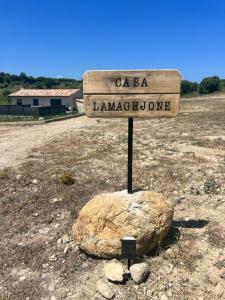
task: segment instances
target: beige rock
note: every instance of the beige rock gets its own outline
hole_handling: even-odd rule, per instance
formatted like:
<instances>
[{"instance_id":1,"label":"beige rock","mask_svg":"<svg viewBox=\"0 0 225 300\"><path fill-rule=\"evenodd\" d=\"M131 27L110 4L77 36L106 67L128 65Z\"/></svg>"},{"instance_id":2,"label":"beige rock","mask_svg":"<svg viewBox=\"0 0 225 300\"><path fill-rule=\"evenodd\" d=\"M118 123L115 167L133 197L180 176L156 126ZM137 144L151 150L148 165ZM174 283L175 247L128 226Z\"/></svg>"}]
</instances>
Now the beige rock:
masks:
<instances>
[{"instance_id":1,"label":"beige rock","mask_svg":"<svg viewBox=\"0 0 225 300\"><path fill-rule=\"evenodd\" d=\"M68 244L64 249L64 254L67 254L70 248L70 246Z\"/></svg>"},{"instance_id":2,"label":"beige rock","mask_svg":"<svg viewBox=\"0 0 225 300\"><path fill-rule=\"evenodd\" d=\"M61 238L60 237L57 241L57 244L62 244L63 243L63 239Z\"/></svg>"},{"instance_id":3,"label":"beige rock","mask_svg":"<svg viewBox=\"0 0 225 300\"><path fill-rule=\"evenodd\" d=\"M70 242L70 236L69 238L68 234L64 234L62 237L62 243L66 243Z\"/></svg>"},{"instance_id":4,"label":"beige rock","mask_svg":"<svg viewBox=\"0 0 225 300\"><path fill-rule=\"evenodd\" d=\"M108 283L103 280L99 280L96 284L96 288L97 292L99 292L104 298L109 299L113 299L115 295L114 291L112 289L108 284Z\"/></svg>"},{"instance_id":5,"label":"beige rock","mask_svg":"<svg viewBox=\"0 0 225 300\"><path fill-rule=\"evenodd\" d=\"M166 294L162 294L160 298L160 300L169 300Z\"/></svg>"},{"instance_id":6,"label":"beige rock","mask_svg":"<svg viewBox=\"0 0 225 300\"><path fill-rule=\"evenodd\" d=\"M54 255L49 256L49 261L56 261L57 259L57 258L56 254L52 254Z\"/></svg>"},{"instance_id":7,"label":"beige rock","mask_svg":"<svg viewBox=\"0 0 225 300\"><path fill-rule=\"evenodd\" d=\"M35 186L36 185L38 184L38 180L37 179L33 179L32 182Z\"/></svg>"},{"instance_id":8,"label":"beige rock","mask_svg":"<svg viewBox=\"0 0 225 300\"><path fill-rule=\"evenodd\" d=\"M133 264L130 268L130 271L132 279L133 279L136 284L139 284L145 281L145 280L148 276L150 272L149 269L148 265L145 263L135 263L137 264Z\"/></svg>"},{"instance_id":9,"label":"beige rock","mask_svg":"<svg viewBox=\"0 0 225 300\"><path fill-rule=\"evenodd\" d=\"M124 270L123 266L121 262L115 259L114 259L110 261L105 263L104 268L105 277L109 280L113 282L123 282L124 277L123 279Z\"/></svg>"},{"instance_id":10,"label":"beige rock","mask_svg":"<svg viewBox=\"0 0 225 300\"><path fill-rule=\"evenodd\" d=\"M164 239L170 228L173 216L173 208L172 203L161 194L155 192L145 191L140 191L129 195L126 191L117 192L97 195L86 204L80 211L78 218L73 226L73 236L76 243L81 249L89 254L96 256L109 258L114 257L119 257L121 253L121 239L126 236L132 236L136 238L137 242L137 254L138 256L148 252Z\"/></svg>"}]
</instances>

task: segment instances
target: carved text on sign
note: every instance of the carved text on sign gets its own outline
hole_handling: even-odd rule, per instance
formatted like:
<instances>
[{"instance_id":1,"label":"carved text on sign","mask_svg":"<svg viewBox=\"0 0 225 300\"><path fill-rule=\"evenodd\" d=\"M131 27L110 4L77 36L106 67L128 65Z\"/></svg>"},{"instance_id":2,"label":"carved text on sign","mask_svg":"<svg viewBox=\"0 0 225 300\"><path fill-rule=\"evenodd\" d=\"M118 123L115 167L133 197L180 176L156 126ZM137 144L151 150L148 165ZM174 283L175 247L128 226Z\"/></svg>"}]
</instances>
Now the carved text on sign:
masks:
<instances>
[{"instance_id":1,"label":"carved text on sign","mask_svg":"<svg viewBox=\"0 0 225 300\"><path fill-rule=\"evenodd\" d=\"M159 101L153 102L155 101L132 101L126 102L103 102L101 103L93 102L93 111L142 111L146 110L147 111L151 111L155 110L160 111L170 111L171 109L171 105L170 101L164 101L166 102Z\"/></svg>"},{"instance_id":2,"label":"carved text on sign","mask_svg":"<svg viewBox=\"0 0 225 300\"><path fill-rule=\"evenodd\" d=\"M146 78L141 78L137 77L131 78L133 79L125 77L126 78L124 78L119 77L115 79L115 83L116 87L136 87L140 86L143 87L147 87L148 85Z\"/></svg>"}]
</instances>

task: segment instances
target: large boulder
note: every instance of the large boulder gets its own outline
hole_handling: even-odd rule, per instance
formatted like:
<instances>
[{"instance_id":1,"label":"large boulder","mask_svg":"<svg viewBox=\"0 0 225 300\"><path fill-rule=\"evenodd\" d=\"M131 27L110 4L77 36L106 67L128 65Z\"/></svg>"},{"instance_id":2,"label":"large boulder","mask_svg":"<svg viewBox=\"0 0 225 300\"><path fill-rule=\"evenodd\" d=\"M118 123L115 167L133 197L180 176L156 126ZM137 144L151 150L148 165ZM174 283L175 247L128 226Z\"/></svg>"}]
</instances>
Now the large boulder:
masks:
<instances>
[{"instance_id":1,"label":"large boulder","mask_svg":"<svg viewBox=\"0 0 225 300\"><path fill-rule=\"evenodd\" d=\"M118 192L101 194L96 196L87 203L80 211L78 218L73 226L73 236L80 249L91 255L108 258L119 257L121 254L121 239L126 236L132 236L136 238L137 242L137 255L139 256L150 251L164 239L170 228L173 216L173 207L170 201L161 194L155 192L145 191L139 191L129 195L126 190Z\"/></svg>"}]
</instances>

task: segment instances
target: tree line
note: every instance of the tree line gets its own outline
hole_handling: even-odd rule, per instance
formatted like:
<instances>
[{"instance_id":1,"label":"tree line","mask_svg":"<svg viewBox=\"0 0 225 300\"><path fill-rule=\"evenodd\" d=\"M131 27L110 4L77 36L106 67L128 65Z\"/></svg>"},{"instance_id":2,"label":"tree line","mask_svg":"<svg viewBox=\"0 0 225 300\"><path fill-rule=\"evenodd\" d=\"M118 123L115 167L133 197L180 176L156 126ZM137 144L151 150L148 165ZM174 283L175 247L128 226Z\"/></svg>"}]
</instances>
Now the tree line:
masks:
<instances>
[{"instance_id":1,"label":"tree line","mask_svg":"<svg viewBox=\"0 0 225 300\"><path fill-rule=\"evenodd\" d=\"M189 80L182 80L181 85L181 93L182 95L193 94L206 94L221 91L225 92L225 79L221 79L217 76L213 76L209 77L204 77L200 83L188 81Z\"/></svg>"},{"instance_id":2,"label":"tree line","mask_svg":"<svg viewBox=\"0 0 225 300\"><path fill-rule=\"evenodd\" d=\"M58 78L42 77L44 76L38 77L28 76L23 72L20 73L20 75L13 75L8 73L0 72L0 103L7 103L9 94L18 90L22 88L47 89L58 88L82 88L82 80L69 79L65 78Z\"/></svg>"},{"instance_id":3,"label":"tree line","mask_svg":"<svg viewBox=\"0 0 225 300\"><path fill-rule=\"evenodd\" d=\"M40 76L40 77L27 76L24 72L21 72L20 75L13 75L8 73L0 72L0 103L8 102L8 95L13 92L18 90L21 88L51 89L52 88L82 88L83 84L82 80L78 80L65 78L53 78ZM217 76L205 77L200 83L182 80L181 85L181 95L198 94L203 94L212 93L218 91L225 91L225 79L221 79Z\"/></svg>"}]
</instances>

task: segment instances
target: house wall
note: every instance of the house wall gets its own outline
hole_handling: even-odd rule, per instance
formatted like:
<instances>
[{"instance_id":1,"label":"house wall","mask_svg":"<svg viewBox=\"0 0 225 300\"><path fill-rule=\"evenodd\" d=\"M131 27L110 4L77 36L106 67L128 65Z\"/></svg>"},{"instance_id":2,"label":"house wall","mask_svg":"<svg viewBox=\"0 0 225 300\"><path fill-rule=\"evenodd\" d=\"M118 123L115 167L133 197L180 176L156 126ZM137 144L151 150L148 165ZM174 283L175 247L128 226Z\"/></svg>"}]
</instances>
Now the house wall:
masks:
<instances>
[{"instance_id":1,"label":"house wall","mask_svg":"<svg viewBox=\"0 0 225 300\"><path fill-rule=\"evenodd\" d=\"M84 113L84 100L82 99L76 99L75 101L74 99L75 105L75 109L80 113Z\"/></svg>"},{"instance_id":2,"label":"house wall","mask_svg":"<svg viewBox=\"0 0 225 300\"><path fill-rule=\"evenodd\" d=\"M33 106L33 99L38 99L39 101L39 106L51 106L51 99L61 99L62 101L62 105L68 105L72 107L73 109L77 109L77 106L75 100L77 98L82 98L82 91L79 91L70 96L58 97L42 97L44 96L38 97L19 97L11 96L12 102L13 105L17 105L17 99L22 99L22 104L25 105L29 105Z\"/></svg>"}]
</instances>

